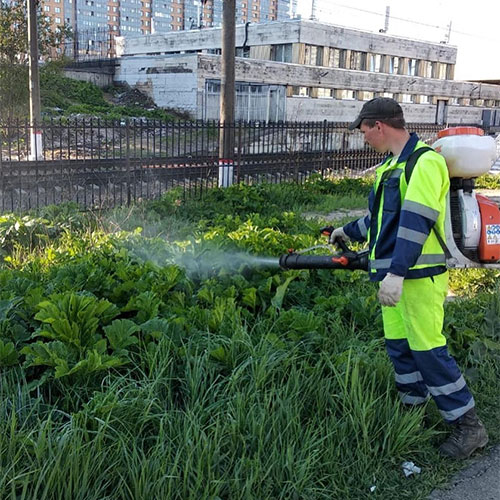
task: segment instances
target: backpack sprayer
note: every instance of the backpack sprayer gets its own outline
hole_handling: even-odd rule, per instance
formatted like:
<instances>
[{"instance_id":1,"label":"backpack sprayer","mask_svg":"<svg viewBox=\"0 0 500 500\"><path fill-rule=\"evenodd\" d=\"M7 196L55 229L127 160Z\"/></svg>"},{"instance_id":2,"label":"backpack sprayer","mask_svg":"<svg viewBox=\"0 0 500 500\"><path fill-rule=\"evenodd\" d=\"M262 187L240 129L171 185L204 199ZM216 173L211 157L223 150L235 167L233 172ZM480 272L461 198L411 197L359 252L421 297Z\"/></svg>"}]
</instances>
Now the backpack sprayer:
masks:
<instances>
[{"instance_id":1,"label":"backpack sprayer","mask_svg":"<svg viewBox=\"0 0 500 500\"><path fill-rule=\"evenodd\" d=\"M451 127L438 132L438 140L431 146L445 158L450 176L450 188L447 199L447 210L445 222L445 237L444 246L447 268L481 268L500 269L500 210L497 204L486 197L475 192L475 178L489 171L496 157L495 143L492 137L484 136L483 130L475 127ZM326 245L319 245L297 252L292 250L279 258L279 264L284 269L327 269L368 270L368 250L357 252L350 249L341 241L336 241L342 252L328 255L304 255L308 252L318 248L332 248ZM329 236L334 227L329 226L321 229L322 234Z\"/></svg>"}]
</instances>

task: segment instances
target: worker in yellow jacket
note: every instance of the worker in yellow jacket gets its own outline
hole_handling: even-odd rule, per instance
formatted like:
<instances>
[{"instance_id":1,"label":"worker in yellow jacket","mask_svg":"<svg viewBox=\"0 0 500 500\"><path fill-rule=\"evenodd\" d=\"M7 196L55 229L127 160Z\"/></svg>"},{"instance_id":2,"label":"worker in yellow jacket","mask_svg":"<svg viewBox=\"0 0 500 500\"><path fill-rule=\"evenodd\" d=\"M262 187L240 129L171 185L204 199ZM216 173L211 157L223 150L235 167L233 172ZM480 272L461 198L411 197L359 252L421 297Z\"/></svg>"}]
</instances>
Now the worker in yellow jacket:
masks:
<instances>
[{"instance_id":1,"label":"worker in yellow jacket","mask_svg":"<svg viewBox=\"0 0 500 500\"><path fill-rule=\"evenodd\" d=\"M369 275L371 280L380 282L378 296L381 304L386 348L395 370L396 385L403 403L407 405L422 405L431 395L445 421L453 425L453 432L440 448L442 454L455 458L465 458L488 442L486 430L476 414L474 399L454 359L449 355L442 330L444 314L444 303L448 287L448 273L445 263L444 226L449 177L444 158L407 131L401 106L393 99L381 97L366 102L356 120L348 127L352 130L359 128L366 142L378 152L388 154L376 170L376 178L369 200L369 214L332 232L331 241L338 239L369 242Z\"/></svg>"}]
</instances>

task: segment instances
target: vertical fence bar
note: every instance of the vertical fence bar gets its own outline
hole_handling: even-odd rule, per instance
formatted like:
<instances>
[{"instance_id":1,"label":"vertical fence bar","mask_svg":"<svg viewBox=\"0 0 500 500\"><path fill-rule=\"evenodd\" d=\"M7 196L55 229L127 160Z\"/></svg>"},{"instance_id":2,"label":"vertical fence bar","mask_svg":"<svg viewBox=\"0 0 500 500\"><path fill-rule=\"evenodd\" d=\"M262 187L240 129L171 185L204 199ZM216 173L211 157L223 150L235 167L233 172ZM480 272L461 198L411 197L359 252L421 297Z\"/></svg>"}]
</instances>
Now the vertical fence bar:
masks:
<instances>
[{"instance_id":1,"label":"vertical fence bar","mask_svg":"<svg viewBox=\"0 0 500 500\"><path fill-rule=\"evenodd\" d=\"M130 127L129 120L127 117L125 124L125 138L126 142L125 149L125 162L127 174L127 205L130 206L132 201L132 194L131 189L132 177L130 155Z\"/></svg>"}]
</instances>

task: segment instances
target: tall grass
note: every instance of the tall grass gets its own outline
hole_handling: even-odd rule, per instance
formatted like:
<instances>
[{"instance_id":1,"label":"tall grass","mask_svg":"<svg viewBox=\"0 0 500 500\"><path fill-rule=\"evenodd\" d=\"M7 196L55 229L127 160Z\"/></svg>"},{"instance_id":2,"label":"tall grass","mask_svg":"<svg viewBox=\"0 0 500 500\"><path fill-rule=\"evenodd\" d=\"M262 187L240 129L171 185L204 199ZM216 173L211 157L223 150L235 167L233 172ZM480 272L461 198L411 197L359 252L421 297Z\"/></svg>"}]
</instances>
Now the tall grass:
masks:
<instances>
[{"instance_id":1,"label":"tall grass","mask_svg":"<svg viewBox=\"0 0 500 500\"><path fill-rule=\"evenodd\" d=\"M226 498L230 499L359 498L366 494L376 471L395 457L421 454L420 445L433 431L421 429L422 411L403 412L393 392L388 363L378 342L373 342L363 353L373 361L368 364L350 348L337 359L332 352L323 352L317 357L300 349L278 350L264 338L255 341L251 331L240 331L229 344L230 360L221 364L195 341L185 343L180 350L168 339L163 339L156 350L145 352L143 364L122 378L108 377L80 408L68 415L43 402L49 395L32 395L13 371L4 379L1 390L0 455L0 498L75 499L175 499ZM62 387L55 399L67 398ZM221 339L214 336L210 342L214 348Z\"/></svg>"},{"instance_id":2,"label":"tall grass","mask_svg":"<svg viewBox=\"0 0 500 500\"><path fill-rule=\"evenodd\" d=\"M104 221L90 223L61 208L47 214L48 220L61 219L63 230L41 249L16 241L0 274L0 337L24 345L38 326L33 318L40 301L54 292L76 292L114 301L124 316L142 324L148 310L162 322L161 332L141 335L127 353L127 364L116 370L56 379L50 366L2 367L0 373L0 499L58 499L287 500L423 498L457 467L439 458L435 448L444 428L432 402L425 408L410 411L401 407L394 386L392 368L384 351L379 310L374 287L359 274L324 271L297 273L279 302L272 298L286 279L276 271L232 273L186 280L162 268L162 258L154 265L140 255L169 253L162 239L142 238L140 250L130 251L140 232L121 239L105 232L133 231L140 225L149 236L204 238L210 232L210 244L220 244L223 253L230 235L242 250L269 253L281 252L294 237L304 247L317 240L320 225L282 211L296 207L318 207L326 197L361 196L366 185L319 181L317 187L236 187L226 192L213 190L210 207L199 201L176 203L175 193L146 209L117 210ZM499 414L498 320L500 313L498 293L492 295L497 276L472 272L454 276L456 287L474 292L448 305L445 331L473 389L493 441L500 439L496 426ZM422 475L407 481L400 468L403 460L412 460L422 467ZM151 299L127 308L129 299L139 294ZM424 427L424 414L432 422Z\"/></svg>"}]
</instances>

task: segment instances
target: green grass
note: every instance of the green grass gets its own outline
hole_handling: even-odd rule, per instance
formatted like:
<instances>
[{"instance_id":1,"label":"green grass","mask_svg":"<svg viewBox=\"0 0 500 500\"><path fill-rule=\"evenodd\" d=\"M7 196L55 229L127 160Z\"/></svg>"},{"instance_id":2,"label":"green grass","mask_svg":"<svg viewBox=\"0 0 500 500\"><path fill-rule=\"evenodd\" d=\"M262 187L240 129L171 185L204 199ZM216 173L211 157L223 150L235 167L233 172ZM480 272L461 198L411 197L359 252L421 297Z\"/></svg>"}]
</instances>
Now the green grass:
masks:
<instances>
[{"instance_id":1,"label":"green grass","mask_svg":"<svg viewBox=\"0 0 500 500\"><path fill-rule=\"evenodd\" d=\"M461 464L440 458L435 448L447 432L432 401L425 409L432 426L424 428L424 410L403 410L394 388L392 368L384 350L376 288L363 273L258 269L232 259L241 254L278 255L291 246L302 248L323 241L318 232L322 220L305 220L302 211L326 212L347 200L361 199L368 186L363 181L315 180L304 186L286 185L240 186L210 192L204 200L185 200L175 190L159 201L99 214L81 214L72 206L50 207L34 215L4 217L0 230L5 260L0 268L0 498L5 499L259 499L425 499L433 488L445 483ZM461 296L446 306L445 335L468 380L494 444L500 442L498 423L500 301L496 273L472 270L452 273L451 284ZM40 342L59 356L30 362L23 349ZM400 464L410 459L423 469L420 475L406 480ZM80 331L90 332L76 360L70 356ZM47 312L75 322L71 330L50 321ZM56 365L63 356L74 374L57 376ZM104 300L116 307L92 316L91 312ZM105 367L105 357L122 360L121 366ZM10 342L18 358L7 349Z\"/></svg>"},{"instance_id":2,"label":"green grass","mask_svg":"<svg viewBox=\"0 0 500 500\"><path fill-rule=\"evenodd\" d=\"M40 75L40 82L41 102L45 116L56 116L76 114L85 114L113 120L117 120L130 117L142 117L165 121L172 121L178 118L173 114L160 108L149 110L136 106L119 106L113 105L106 101L102 90L92 83L68 78L63 75L64 61L47 63L42 69Z\"/></svg>"}]
</instances>

